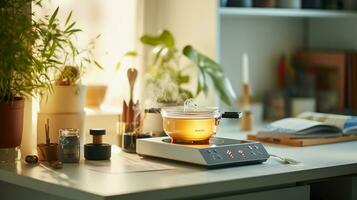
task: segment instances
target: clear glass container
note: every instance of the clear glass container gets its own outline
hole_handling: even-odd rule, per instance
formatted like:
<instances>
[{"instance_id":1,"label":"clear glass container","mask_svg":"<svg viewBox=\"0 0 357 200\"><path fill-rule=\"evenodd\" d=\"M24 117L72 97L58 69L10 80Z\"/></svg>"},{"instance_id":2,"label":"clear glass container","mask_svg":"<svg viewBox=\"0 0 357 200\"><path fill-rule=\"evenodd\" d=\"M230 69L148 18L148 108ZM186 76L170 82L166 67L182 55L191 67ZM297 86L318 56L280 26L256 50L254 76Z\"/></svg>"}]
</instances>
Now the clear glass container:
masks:
<instances>
[{"instance_id":1,"label":"clear glass container","mask_svg":"<svg viewBox=\"0 0 357 200\"><path fill-rule=\"evenodd\" d=\"M59 153L60 161L64 163L78 163L80 159L80 141L79 130L77 129L60 129L59 132Z\"/></svg>"},{"instance_id":2,"label":"clear glass container","mask_svg":"<svg viewBox=\"0 0 357 200\"><path fill-rule=\"evenodd\" d=\"M182 106L173 107L163 108L161 112L163 119L163 128L166 134L169 135L174 143L208 143L210 138L216 133L221 114L217 107L196 107L189 109Z\"/></svg>"},{"instance_id":3,"label":"clear glass container","mask_svg":"<svg viewBox=\"0 0 357 200\"><path fill-rule=\"evenodd\" d=\"M0 148L0 163L13 163L20 160L21 158L21 154L20 147L17 147L13 148Z\"/></svg>"},{"instance_id":4,"label":"clear glass container","mask_svg":"<svg viewBox=\"0 0 357 200\"><path fill-rule=\"evenodd\" d=\"M123 134L122 145L122 150L129 153L136 153L136 141L137 139L150 138L151 136L151 134L147 133L142 133L128 132Z\"/></svg>"}]
</instances>

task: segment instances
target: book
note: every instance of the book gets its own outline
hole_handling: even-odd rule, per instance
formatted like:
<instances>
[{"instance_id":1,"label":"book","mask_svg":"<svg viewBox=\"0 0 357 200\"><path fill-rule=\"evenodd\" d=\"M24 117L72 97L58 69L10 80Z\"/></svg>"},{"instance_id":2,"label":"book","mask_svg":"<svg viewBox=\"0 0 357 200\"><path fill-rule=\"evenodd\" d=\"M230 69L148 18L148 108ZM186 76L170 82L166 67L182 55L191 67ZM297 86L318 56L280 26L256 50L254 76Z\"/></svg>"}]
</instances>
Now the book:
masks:
<instances>
[{"instance_id":1,"label":"book","mask_svg":"<svg viewBox=\"0 0 357 200\"><path fill-rule=\"evenodd\" d=\"M273 138L301 139L304 138L318 138L339 137L345 135L357 134L357 118L352 116L319 113L313 112L305 112L294 118L287 118L276 121L268 125L258 132L256 136L258 137Z\"/></svg>"}]
</instances>

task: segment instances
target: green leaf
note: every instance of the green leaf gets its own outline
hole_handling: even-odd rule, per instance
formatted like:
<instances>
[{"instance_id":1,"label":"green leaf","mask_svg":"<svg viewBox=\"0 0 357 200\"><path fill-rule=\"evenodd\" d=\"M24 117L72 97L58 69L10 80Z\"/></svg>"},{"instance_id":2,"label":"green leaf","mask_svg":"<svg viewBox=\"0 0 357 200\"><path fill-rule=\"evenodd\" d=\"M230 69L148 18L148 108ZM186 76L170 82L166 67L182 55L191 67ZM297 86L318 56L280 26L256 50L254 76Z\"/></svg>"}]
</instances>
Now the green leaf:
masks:
<instances>
[{"instance_id":1,"label":"green leaf","mask_svg":"<svg viewBox=\"0 0 357 200\"><path fill-rule=\"evenodd\" d=\"M122 57L119 62L118 61L115 67L116 70L119 70L122 64L121 63L124 58L129 57L133 58L137 56L138 55L136 51L127 51Z\"/></svg>"},{"instance_id":2,"label":"green leaf","mask_svg":"<svg viewBox=\"0 0 357 200\"><path fill-rule=\"evenodd\" d=\"M162 47L157 47L153 49L152 52L152 64L150 65L154 66L158 64L161 59L162 61L162 57L161 54L164 50L166 48Z\"/></svg>"},{"instance_id":3,"label":"green leaf","mask_svg":"<svg viewBox=\"0 0 357 200\"><path fill-rule=\"evenodd\" d=\"M173 48L175 45L175 41L172 34L167 30L163 30L157 35L143 35L140 39L140 41L144 44L152 46L156 46L161 45L169 48Z\"/></svg>"},{"instance_id":4,"label":"green leaf","mask_svg":"<svg viewBox=\"0 0 357 200\"><path fill-rule=\"evenodd\" d=\"M53 56L55 51L57 47L56 43L53 43L50 48L50 53L49 51L48 58L49 58Z\"/></svg>"},{"instance_id":5,"label":"green leaf","mask_svg":"<svg viewBox=\"0 0 357 200\"><path fill-rule=\"evenodd\" d=\"M223 68L217 63L208 57L195 50L192 46L189 45L184 47L183 54L195 64L199 69L199 74L197 87L196 92L196 97L203 90L207 96L208 89L206 75L209 76L213 83L213 85L218 94L218 95L223 102L228 105L231 105L231 102L236 99L236 95L230 82L228 78L224 76L223 72Z\"/></svg>"},{"instance_id":6,"label":"green leaf","mask_svg":"<svg viewBox=\"0 0 357 200\"><path fill-rule=\"evenodd\" d=\"M77 22L73 22L65 29L65 33L67 33L76 23Z\"/></svg>"},{"instance_id":7,"label":"green leaf","mask_svg":"<svg viewBox=\"0 0 357 200\"><path fill-rule=\"evenodd\" d=\"M185 100L191 98L193 98L193 93L192 95L191 91L181 88L179 88L179 93L182 99Z\"/></svg>"},{"instance_id":8,"label":"green leaf","mask_svg":"<svg viewBox=\"0 0 357 200\"><path fill-rule=\"evenodd\" d=\"M59 8L58 6L50 18L48 25L50 27L53 23L56 18L57 15L59 10Z\"/></svg>"},{"instance_id":9,"label":"green leaf","mask_svg":"<svg viewBox=\"0 0 357 200\"><path fill-rule=\"evenodd\" d=\"M236 99L236 96L232 86L228 78L224 77L222 73L218 74L213 74L215 73L208 72L208 76L209 75L218 94L218 95L222 101L226 104L230 106L232 103L232 101Z\"/></svg>"},{"instance_id":10,"label":"green leaf","mask_svg":"<svg viewBox=\"0 0 357 200\"><path fill-rule=\"evenodd\" d=\"M137 52L135 51L129 51L125 53L124 56L125 57L136 57L137 56Z\"/></svg>"},{"instance_id":11,"label":"green leaf","mask_svg":"<svg viewBox=\"0 0 357 200\"><path fill-rule=\"evenodd\" d=\"M70 20L72 15L72 11L71 11L68 16L65 23L65 26L67 26L67 24L68 24Z\"/></svg>"},{"instance_id":12,"label":"green leaf","mask_svg":"<svg viewBox=\"0 0 357 200\"><path fill-rule=\"evenodd\" d=\"M177 81L179 85L181 84L188 83L190 79L189 75L183 75L180 73L177 78Z\"/></svg>"},{"instance_id":13,"label":"green leaf","mask_svg":"<svg viewBox=\"0 0 357 200\"><path fill-rule=\"evenodd\" d=\"M196 50L190 45L186 45L182 51L182 53L194 63L198 66L204 68L211 68L212 70L216 70L222 72L223 72L223 68L217 63L210 58L202 54Z\"/></svg>"},{"instance_id":14,"label":"green leaf","mask_svg":"<svg viewBox=\"0 0 357 200\"><path fill-rule=\"evenodd\" d=\"M202 90L207 97L208 94L208 87L206 81L206 76L203 70L204 69L199 68L198 79L197 78L198 84L197 82L196 96L198 96L199 95Z\"/></svg>"},{"instance_id":15,"label":"green leaf","mask_svg":"<svg viewBox=\"0 0 357 200\"><path fill-rule=\"evenodd\" d=\"M115 70L119 70L121 66L121 63L119 62L118 61L115 67Z\"/></svg>"},{"instance_id":16,"label":"green leaf","mask_svg":"<svg viewBox=\"0 0 357 200\"><path fill-rule=\"evenodd\" d=\"M65 33L69 33L69 35L71 35L77 32L81 32L83 30L79 29L72 29L65 31Z\"/></svg>"},{"instance_id":17,"label":"green leaf","mask_svg":"<svg viewBox=\"0 0 357 200\"><path fill-rule=\"evenodd\" d=\"M102 66L96 61L94 60L95 65L99 68L99 69L104 70Z\"/></svg>"},{"instance_id":18,"label":"green leaf","mask_svg":"<svg viewBox=\"0 0 357 200\"><path fill-rule=\"evenodd\" d=\"M62 62L54 59L50 59L47 61L57 64L64 64Z\"/></svg>"}]
</instances>

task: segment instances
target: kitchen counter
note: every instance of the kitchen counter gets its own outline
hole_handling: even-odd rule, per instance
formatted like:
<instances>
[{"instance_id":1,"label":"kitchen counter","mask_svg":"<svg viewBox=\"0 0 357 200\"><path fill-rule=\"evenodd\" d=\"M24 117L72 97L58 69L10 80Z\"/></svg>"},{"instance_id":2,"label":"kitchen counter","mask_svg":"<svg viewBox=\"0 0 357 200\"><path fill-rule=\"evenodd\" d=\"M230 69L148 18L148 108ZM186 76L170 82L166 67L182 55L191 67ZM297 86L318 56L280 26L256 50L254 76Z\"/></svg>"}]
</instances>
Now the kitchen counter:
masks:
<instances>
[{"instance_id":1,"label":"kitchen counter","mask_svg":"<svg viewBox=\"0 0 357 200\"><path fill-rule=\"evenodd\" d=\"M300 188L320 180L336 177L353 177L357 172L357 142L341 143L307 147L292 147L269 144L265 144L269 153L292 158L302 163L297 165L290 165L282 164L279 160L272 158L263 164L235 167L208 170L202 167L183 163L157 159L145 159L172 167L172 169L160 171L115 173L115 168L124 165L119 158L123 155L129 158L137 159L138 155L126 153L119 151L113 153L111 161L86 162L82 160L80 164L65 164L64 168L54 171L49 170L39 166L29 166L22 161L15 164L0 164L0 194L7 199L22 199L30 197L34 199L84 199L88 200L105 199L120 199L124 197L128 199L138 199L191 198L204 199L209 198L230 199L229 196L252 194L257 192L275 190L280 191L279 194L283 194L282 189L294 187ZM232 125L219 131L218 136L240 139L244 139L246 134L237 132L239 125ZM92 170L95 166L104 166L110 173ZM308 193L311 188L307 188Z\"/></svg>"}]
</instances>

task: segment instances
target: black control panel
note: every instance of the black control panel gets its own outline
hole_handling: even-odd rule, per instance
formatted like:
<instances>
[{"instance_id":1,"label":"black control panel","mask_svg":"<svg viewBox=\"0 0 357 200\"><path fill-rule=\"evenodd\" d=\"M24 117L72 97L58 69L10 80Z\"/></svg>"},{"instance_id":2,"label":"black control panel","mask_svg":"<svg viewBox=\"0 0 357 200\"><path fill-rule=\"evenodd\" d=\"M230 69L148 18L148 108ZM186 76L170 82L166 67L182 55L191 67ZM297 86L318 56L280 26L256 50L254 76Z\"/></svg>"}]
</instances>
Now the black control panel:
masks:
<instances>
[{"instance_id":1,"label":"black control panel","mask_svg":"<svg viewBox=\"0 0 357 200\"><path fill-rule=\"evenodd\" d=\"M240 165L255 164L265 162L269 158L269 154L261 143L257 142L242 141L242 143L237 144L233 144L218 146L213 146L205 148L200 149L200 153L206 162L208 167L221 167L231 165Z\"/></svg>"}]
</instances>

